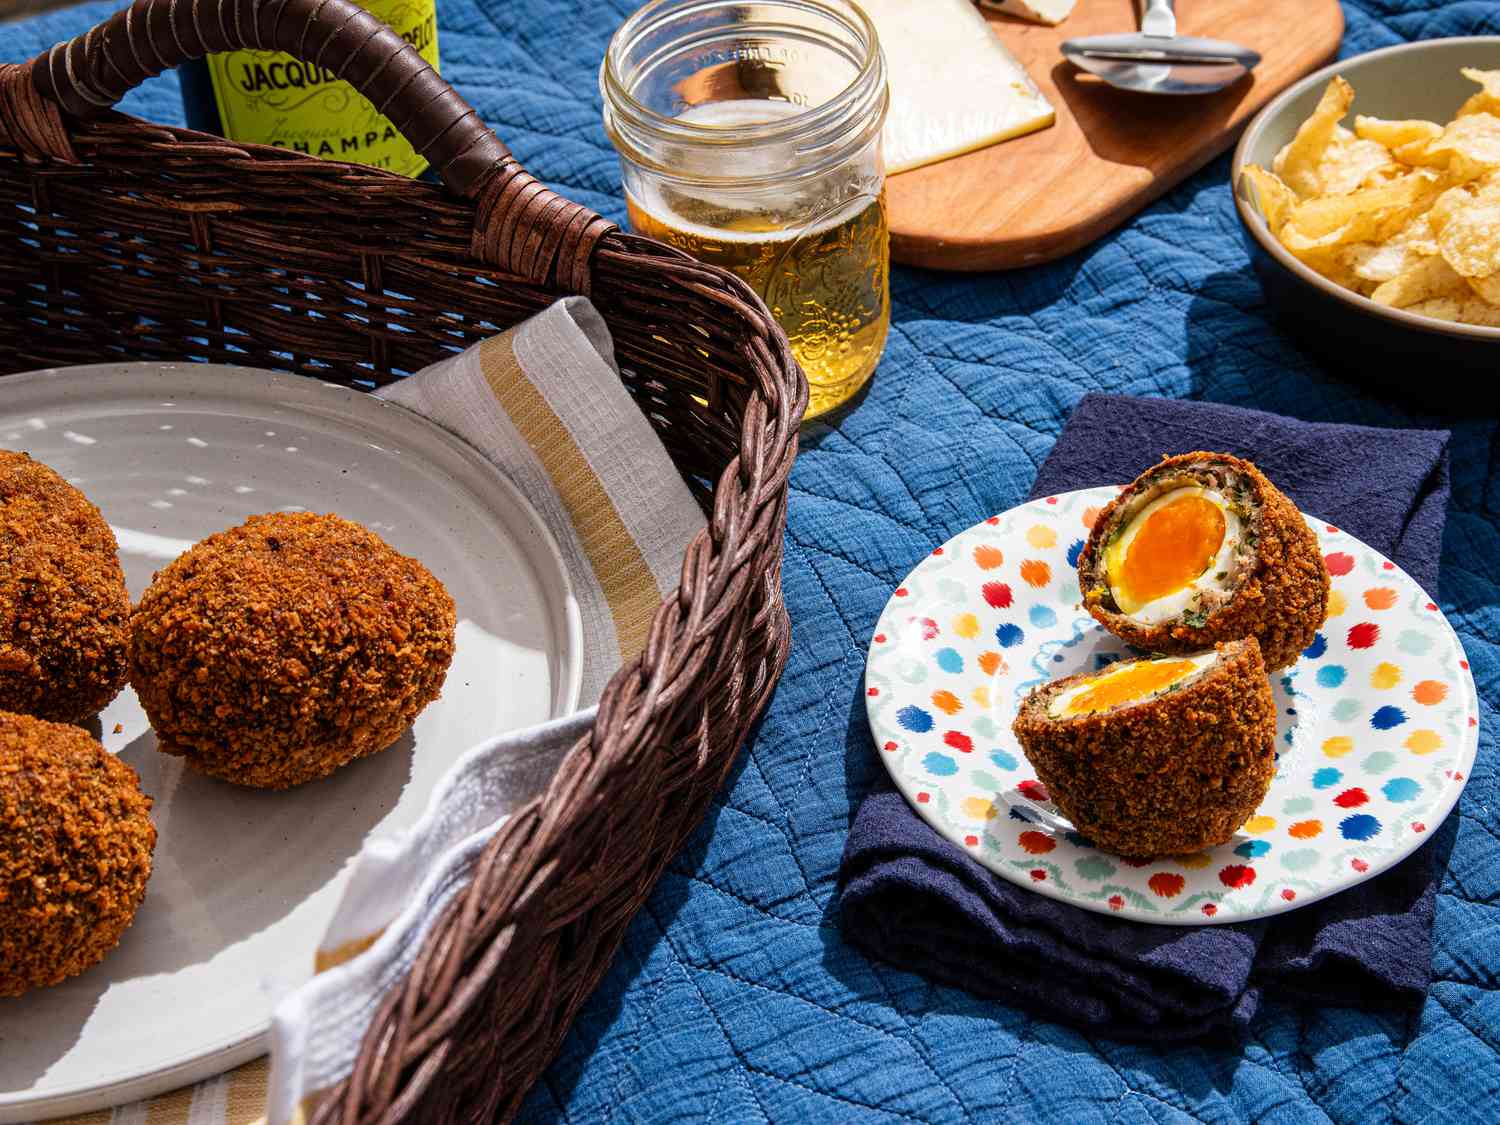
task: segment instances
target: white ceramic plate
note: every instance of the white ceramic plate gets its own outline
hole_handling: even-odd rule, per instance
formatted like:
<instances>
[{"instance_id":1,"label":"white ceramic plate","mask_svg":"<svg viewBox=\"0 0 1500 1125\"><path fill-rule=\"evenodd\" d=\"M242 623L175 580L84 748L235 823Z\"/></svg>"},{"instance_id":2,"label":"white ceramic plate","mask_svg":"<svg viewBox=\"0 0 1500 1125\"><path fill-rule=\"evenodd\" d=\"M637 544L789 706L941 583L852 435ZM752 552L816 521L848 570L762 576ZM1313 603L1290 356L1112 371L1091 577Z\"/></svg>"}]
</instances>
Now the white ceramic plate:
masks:
<instances>
[{"instance_id":1,"label":"white ceramic plate","mask_svg":"<svg viewBox=\"0 0 1500 1125\"><path fill-rule=\"evenodd\" d=\"M946 543L913 571L888 603L874 633L867 666L867 710L880 756L909 803L928 823L995 873L1017 884L1088 909L1164 924L1204 924L1255 919L1297 908L1372 877L1413 852L1452 810L1478 750L1477 699L1468 664L1452 627L1416 583L1388 560L1341 530L1309 516L1333 576L1329 615L1316 639L1294 666L1272 680L1279 716L1277 774L1259 810L1230 842L1211 851L1147 862L1122 859L1093 849L1052 806L1010 729L1019 702L1038 684L1102 665L1131 652L1080 608L1075 563L1098 512L1119 490L1105 487L1046 497L980 523Z\"/></svg>"},{"instance_id":2,"label":"white ceramic plate","mask_svg":"<svg viewBox=\"0 0 1500 1125\"><path fill-rule=\"evenodd\" d=\"M152 798L159 840L146 900L119 947L97 967L59 986L0 1002L0 1123L79 1112L150 1095L213 1075L263 1052L273 1006L312 974L312 954L341 895L347 867L370 835L395 833L417 819L447 767L479 740L567 713L577 707L582 655L579 615L557 546L529 504L482 456L457 438L400 407L301 377L206 365L116 364L42 372L0 378L0 448L25 450L83 489L115 529L130 593L138 598L155 571L198 539L262 512L295 508L334 512L370 527L397 550L418 558L444 583L458 606L457 646L443 694L397 745L318 782L280 793L248 790L200 777L154 749L154 736L129 688L99 718L103 744L135 767Z\"/></svg>"}]
</instances>

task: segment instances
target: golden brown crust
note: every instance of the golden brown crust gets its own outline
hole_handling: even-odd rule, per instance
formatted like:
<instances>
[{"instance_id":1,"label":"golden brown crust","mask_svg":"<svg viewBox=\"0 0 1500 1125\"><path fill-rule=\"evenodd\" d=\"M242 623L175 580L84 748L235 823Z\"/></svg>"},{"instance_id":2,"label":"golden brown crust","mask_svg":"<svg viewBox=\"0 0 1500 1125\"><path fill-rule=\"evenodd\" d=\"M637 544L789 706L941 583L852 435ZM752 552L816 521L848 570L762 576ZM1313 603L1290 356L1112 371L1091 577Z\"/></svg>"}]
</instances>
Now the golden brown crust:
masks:
<instances>
[{"instance_id":1,"label":"golden brown crust","mask_svg":"<svg viewBox=\"0 0 1500 1125\"><path fill-rule=\"evenodd\" d=\"M1275 775L1275 704L1258 645L1253 637L1219 646L1220 659L1187 685L1150 700L1111 711L1055 720L1046 713L1052 697L1084 677L1083 673L1044 685L1025 699L1013 724L1014 733L1057 807L1097 847L1125 856L1143 858L1190 853L1226 842L1257 808Z\"/></svg>"},{"instance_id":2,"label":"golden brown crust","mask_svg":"<svg viewBox=\"0 0 1500 1125\"><path fill-rule=\"evenodd\" d=\"M325 776L346 763L390 746L439 693L454 651L455 605L441 584L416 560L399 555L369 530L336 516L278 512L257 517L199 543L156 575L131 618L131 678L164 752L179 755L200 772L240 784L265 788L284 788Z\"/></svg>"},{"instance_id":3,"label":"golden brown crust","mask_svg":"<svg viewBox=\"0 0 1500 1125\"><path fill-rule=\"evenodd\" d=\"M1292 664L1313 639L1326 616L1330 580L1316 536L1296 508L1251 462L1226 454L1195 452L1167 458L1142 474L1098 515L1078 562L1079 585L1085 607L1105 628L1130 644L1147 651L1176 654L1206 650L1220 643L1254 635L1258 640L1267 669L1273 673ZM1102 567L1103 548L1134 496L1181 471L1201 467L1206 463L1222 467L1246 482L1253 519L1250 530L1257 535L1251 563L1229 601L1208 615L1201 625L1189 625L1182 619L1148 626L1119 613L1114 605Z\"/></svg>"},{"instance_id":4,"label":"golden brown crust","mask_svg":"<svg viewBox=\"0 0 1500 1125\"><path fill-rule=\"evenodd\" d=\"M143 900L157 834L149 816L152 801L141 792L135 772L78 728L0 711L0 996L17 996L33 988L55 984L94 965L117 945Z\"/></svg>"},{"instance_id":5,"label":"golden brown crust","mask_svg":"<svg viewBox=\"0 0 1500 1125\"><path fill-rule=\"evenodd\" d=\"M21 453L0 450L0 708L58 721L78 722L98 712L118 694L127 677L127 628L130 605L114 536L98 509L53 470Z\"/></svg>"}]
</instances>

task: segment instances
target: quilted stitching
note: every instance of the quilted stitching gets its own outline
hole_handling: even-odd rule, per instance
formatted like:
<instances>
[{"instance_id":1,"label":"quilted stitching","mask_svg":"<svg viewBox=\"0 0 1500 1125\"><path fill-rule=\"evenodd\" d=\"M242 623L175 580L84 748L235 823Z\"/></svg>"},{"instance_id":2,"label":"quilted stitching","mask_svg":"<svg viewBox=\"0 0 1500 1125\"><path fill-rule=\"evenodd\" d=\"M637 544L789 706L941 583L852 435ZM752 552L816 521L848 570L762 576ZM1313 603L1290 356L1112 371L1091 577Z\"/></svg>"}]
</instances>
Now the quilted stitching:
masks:
<instances>
[{"instance_id":1,"label":"quilted stitching","mask_svg":"<svg viewBox=\"0 0 1500 1125\"><path fill-rule=\"evenodd\" d=\"M1101 243L1050 267L985 277L894 271L894 326L885 360L863 404L833 425L808 427L793 481L784 583L796 631L791 662L772 707L709 817L667 873L523 1114L524 1121L953 1121L991 1119L1127 1122L1500 1120L1500 844L1492 808L1500 796L1492 734L1500 701L1500 470L1494 422L1424 416L1325 376L1273 322L1247 266L1220 160ZM860 688L864 647L889 590L926 551L975 521L1021 500L1073 402L1091 389L1215 399L1326 421L1454 426L1452 499L1439 600L1463 638L1482 697L1482 752L1463 800L1435 923L1435 987L1420 1014L1402 1016L1266 1005L1243 1046L1199 1045L1168 1050L1096 1040L863 958L839 940L834 883L851 808L880 768L871 753ZM570 196L620 219L618 167L600 127L595 72L608 34L635 0L440 0L442 69L529 167ZM1347 4L1346 55L1413 38L1500 32L1500 4L1430 0L1357 0ZM116 4L104 0L4 28L0 59L16 62L104 17ZM164 122L181 119L175 77L167 75L128 97L124 109Z\"/></svg>"}]
</instances>

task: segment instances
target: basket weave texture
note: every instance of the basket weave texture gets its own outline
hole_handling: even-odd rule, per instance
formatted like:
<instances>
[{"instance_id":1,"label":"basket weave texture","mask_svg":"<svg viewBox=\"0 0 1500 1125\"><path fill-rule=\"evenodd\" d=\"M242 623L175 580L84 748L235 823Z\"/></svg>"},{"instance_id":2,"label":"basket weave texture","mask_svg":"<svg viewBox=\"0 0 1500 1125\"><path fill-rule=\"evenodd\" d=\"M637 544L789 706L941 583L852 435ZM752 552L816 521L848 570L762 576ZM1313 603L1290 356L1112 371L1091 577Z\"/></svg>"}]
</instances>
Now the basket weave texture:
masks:
<instances>
[{"instance_id":1,"label":"basket weave texture","mask_svg":"<svg viewBox=\"0 0 1500 1125\"><path fill-rule=\"evenodd\" d=\"M632 236L536 182L412 48L349 0L140 0L105 23L22 66L0 66L0 372L118 359L200 360L289 370L370 390L507 328L567 293L588 294L611 327L625 383L709 511L709 525L687 551L678 592L658 608L644 654L617 674L604 692L592 733L572 747L546 793L510 819L483 852L472 881L433 929L408 978L388 995L366 1033L354 1073L316 1105L313 1122L491 1120L509 1118L550 1060L668 860L701 819L783 669L791 636L779 582L788 485L807 388L784 337L758 298L739 279L652 241ZM109 108L145 77L215 50L282 48L351 80L433 164L445 186L135 120Z\"/></svg>"}]
</instances>

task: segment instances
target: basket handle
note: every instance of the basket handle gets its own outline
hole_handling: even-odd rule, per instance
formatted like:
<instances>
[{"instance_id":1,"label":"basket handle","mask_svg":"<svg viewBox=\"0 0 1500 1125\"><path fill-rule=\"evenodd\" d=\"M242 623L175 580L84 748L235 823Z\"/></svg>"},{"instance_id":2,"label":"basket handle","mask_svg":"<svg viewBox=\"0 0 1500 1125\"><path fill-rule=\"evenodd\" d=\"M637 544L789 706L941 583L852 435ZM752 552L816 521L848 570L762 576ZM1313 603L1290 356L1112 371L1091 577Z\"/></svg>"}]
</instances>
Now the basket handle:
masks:
<instances>
[{"instance_id":1,"label":"basket handle","mask_svg":"<svg viewBox=\"0 0 1500 1125\"><path fill-rule=\"evenodd\" d=\"M54 46L29 64L33 89L74 116L90 117L113 107L130 89L165 70L215 52L243 49L280 50L313 65L325 67L360 91L430 163L452 191L479 202L471 249L483 260L541 284L556 284L587 295L591 249L615 226L587 208L560 197L530 176L461 96L399 35L352 0L138 0L72 41ZM0 132L5 127L5 105L0 103Z\"/></svg>"},{"instance_id":2,"label":"basket handle","mask_svg":"<svg viewBox=\"0 0 1500 1125\"><path fill-rule=\"evenodd\" d=\"M138 0L86 33L51 48L33 62L33 80L39 92L75 115L87 117L114 106L130 89L163 71L214 52L243 49L282 50L309 64L325 67L357 88L437 170L449 187L466 196L489 168L510 155L474 112L410 44L352 0Z\"/></svg>"}]
</instances>

